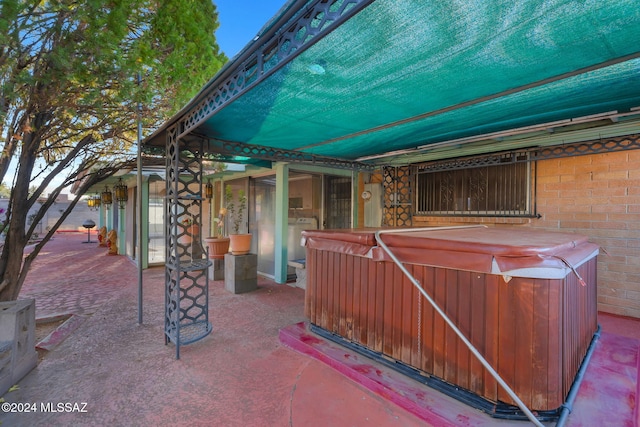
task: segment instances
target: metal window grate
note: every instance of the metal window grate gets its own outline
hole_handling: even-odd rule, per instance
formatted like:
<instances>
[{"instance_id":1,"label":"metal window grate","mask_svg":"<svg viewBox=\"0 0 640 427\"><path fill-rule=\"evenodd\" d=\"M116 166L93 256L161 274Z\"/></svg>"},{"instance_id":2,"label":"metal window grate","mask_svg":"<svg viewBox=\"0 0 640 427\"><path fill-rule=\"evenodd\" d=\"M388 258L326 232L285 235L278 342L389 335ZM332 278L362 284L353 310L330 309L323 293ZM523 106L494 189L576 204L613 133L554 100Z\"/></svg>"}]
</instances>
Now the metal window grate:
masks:
<instances>
[{"instance_id":1,"label":"metal window grate","mask_svg":"<svg viewBox=\"0 0 640 427\"><path fill-rule=\"evenodd\" d=\"M338 176L334 176L326 175L325 180L325 228L330 229L344 229L351 227L351 199L352 193L351 184L352 186L351 178Z\"/></svg>"},{"instance_id":2,"label":"metal window grate","mask_svg":"<svg viewBox=\"0 0 640 427\"><path fill-rule=\"evenodd\" d=\"M442 170L432 171L419 168L417 174L417 213L425 215L510 216L532 216L531 205L532 207L531 163L525 161L464 169Z\"/></svg>"}]
</instances>

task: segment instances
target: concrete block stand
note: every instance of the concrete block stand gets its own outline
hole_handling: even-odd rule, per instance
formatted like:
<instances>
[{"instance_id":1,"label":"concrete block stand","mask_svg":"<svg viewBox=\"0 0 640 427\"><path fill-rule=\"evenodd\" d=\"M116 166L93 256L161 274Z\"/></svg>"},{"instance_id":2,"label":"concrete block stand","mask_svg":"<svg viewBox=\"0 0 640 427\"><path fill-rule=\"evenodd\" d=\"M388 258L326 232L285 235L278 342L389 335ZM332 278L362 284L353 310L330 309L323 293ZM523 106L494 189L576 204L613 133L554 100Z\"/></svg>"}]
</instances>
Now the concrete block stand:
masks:
<instances>
[{"instance_id":1,"label":"concrete block stand","mask_svg":"<svg viewBox=\"0 0 640 427\"><path fill-rule=\"evenodd\" d=\"M224 277L226 290L235 294L249 292L257 289L257 255L253 254L239 255L225 254L224 265L225 272Z\"/></svg>"},{"instance_id":2,"label":"concrete block stand","mask_svg":"<svg viewBox=\"0 0 640 427\"><path fill-rule=\"evenodd\" d=\"M35 349L35 300L31 299L20 300L0 303L0 396L4 395L10 387L18 382L37 365L37 353Z\"/></svg>"},{"instance_id":3,"label":"concrete block stand","mask_svg":"<svg viewBox=\"0 0 640 427\"><path fill-rule=\"evenodd\" d=\"M224 272L225 270L225 259L211 259L212 264L209 268L209 280L224 280L225 276Z\"/></svg>"}]
</instances>

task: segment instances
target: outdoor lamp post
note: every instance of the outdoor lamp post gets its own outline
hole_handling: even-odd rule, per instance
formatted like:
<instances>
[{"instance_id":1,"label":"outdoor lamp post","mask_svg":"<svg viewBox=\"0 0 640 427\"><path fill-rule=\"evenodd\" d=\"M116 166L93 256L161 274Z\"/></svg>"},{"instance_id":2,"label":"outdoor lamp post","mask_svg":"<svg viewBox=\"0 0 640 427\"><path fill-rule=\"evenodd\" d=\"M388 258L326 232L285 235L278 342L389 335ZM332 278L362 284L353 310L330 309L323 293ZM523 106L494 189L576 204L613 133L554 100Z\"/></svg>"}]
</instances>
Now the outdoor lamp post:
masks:
<instances>
[{"instance_id":1,"label":"outdoor lamp post","mask_svg":"<svg viewBox=\"0 0 640 427\"><path fill-rule=\"evenodd\" d=\"M122 180L121 177L118 182L114 187L115 194L115 198L119 205L119 209L124 209L126 205L128 198L128 189L126 185Z\"/></svg>"},{"instance_id":2,"label":"outdoor lamp post","mask_svg":"<svg viewBox=\"0 0 640 427\"><path fill-rule=\"evenodd\" d=\"M102 203L108 211L112 203L112 193L109 189L108 186L105 186L105 190L101 194L101 199Z\"/></svg>"}]
</instances>

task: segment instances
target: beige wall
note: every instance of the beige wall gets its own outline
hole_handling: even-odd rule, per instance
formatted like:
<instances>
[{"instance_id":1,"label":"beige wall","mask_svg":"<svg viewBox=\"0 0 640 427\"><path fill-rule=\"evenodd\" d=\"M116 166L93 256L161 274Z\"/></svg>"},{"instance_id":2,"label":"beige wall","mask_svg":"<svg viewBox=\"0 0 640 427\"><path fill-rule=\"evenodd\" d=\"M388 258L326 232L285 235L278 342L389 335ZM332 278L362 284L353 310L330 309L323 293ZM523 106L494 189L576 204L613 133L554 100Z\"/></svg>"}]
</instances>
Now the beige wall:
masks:
<instances>
[{"instance_id":1,"label":"beige wall","mask_svg":"<svg viewBox=\"0 0 640 427\"><path fill-rule=\"evenodd\" d=\"M90 210L87 205L86 200L80 200L59 228L58 231L81 231L86 232L82 225L86 220L91 219L98 225L98 212ZM36 233L41 237L47 232L48 228L54 225L59 219L61 215L68 207L71 203L65 195L61 195L49 209L40 223L36 228ZM0 208L7 210L8 203L8 199L3 199L0 199ZM38 203L29 211L28 216L36 212L40 209L41 204ZM31 221L27 220L28 226ZM4 219L3 213L1 218Z\"/></svg>"},{"instance_id":2,"label":"beige wall","mask_svg":"<svg viewBox=\"0 0 640 427\"><path fill-rule=\"evenodd\" d=\"M602 249L598 265L598 304L601 311L640 318L640 150L611 153L545 161L538 164L538 210L543 216L541 220L531 222L533 226L555 230L572 231L587 235L594 242L600 245Z\"/></svg>"},{"instance_id":3,"label":"beige wall","mask_svg":"<svg viewBox=\"0 0 640 427\"><path fill-rule=\"evenodd\" d=\"M599 244L602 248L598 264L598 307L599 311L640 318L640 150L610 153L541 161L537 165L537 211L543 216L539 219L497 218L464 218L414 217L413 226L438 225L457 223L482 223L515 226L528 226L550 230L581 233L588 236L592 242Z\"/></svg>"}]
</instances>

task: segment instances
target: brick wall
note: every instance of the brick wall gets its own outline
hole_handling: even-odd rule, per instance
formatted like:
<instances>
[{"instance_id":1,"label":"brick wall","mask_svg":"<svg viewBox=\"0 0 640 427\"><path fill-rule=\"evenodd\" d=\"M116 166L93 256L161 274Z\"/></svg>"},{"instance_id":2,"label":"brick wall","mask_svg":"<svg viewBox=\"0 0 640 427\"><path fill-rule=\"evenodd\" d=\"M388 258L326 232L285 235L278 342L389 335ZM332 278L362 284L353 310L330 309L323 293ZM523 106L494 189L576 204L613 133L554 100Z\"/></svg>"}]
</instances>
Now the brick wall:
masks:
<instances>
[{"instance_id":1,"label":"brick wall","mask_svg":"<svg viewBox=\"0 0 640 427\"><path fill-rule=\"evenodd\" d=\"M601 246L602 250L598 260L598 307L600 311L640 318L640 149L626 152L609 153L543 161L538 162L537 185L537 211L543 216L539 219L507 218L452 218L415 216L413 226L424 226L476 223L493 224L503 226L528 226L554 231L574 232L588 236L591 241Z\"/></svg>"},{"instance_id":2,"label":"brick wall","mask_svg":"<svg viewBox=\"0 0 640 427\"><path fill-rule=\"evenodd\" d=\"M543 161L538 163L538 211L543 217L539 220L531 220L531 226L549 229L575 232L589 236L591 241L600 245L602 249L598 264L598 304L601 311L640 318L640 150L611 153Z\"/></svg>"}]
</instances>

